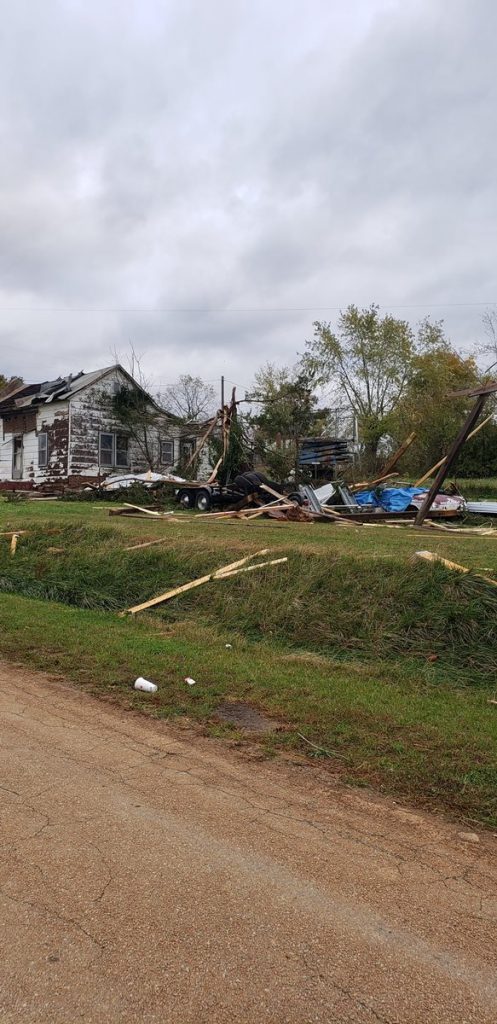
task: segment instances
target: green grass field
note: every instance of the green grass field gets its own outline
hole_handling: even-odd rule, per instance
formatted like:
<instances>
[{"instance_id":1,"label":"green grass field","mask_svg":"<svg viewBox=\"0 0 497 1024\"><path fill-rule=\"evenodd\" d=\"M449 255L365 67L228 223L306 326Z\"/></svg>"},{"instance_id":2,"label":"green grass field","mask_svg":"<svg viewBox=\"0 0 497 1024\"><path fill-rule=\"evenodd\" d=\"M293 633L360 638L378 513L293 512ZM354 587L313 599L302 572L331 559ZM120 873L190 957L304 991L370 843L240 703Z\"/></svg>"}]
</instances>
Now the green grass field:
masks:
<instances>
[{"instance_id":1,"label":"green grass field","mask_svg":"<svg viewBox=\"0 0 497 1024\"><path fill-rule=\"evenodd\" d=\"M260 741L267 754L290 750L315 756L347 782L372 786L422 804L442 807L466 819L497 825L497 706L487 703L497 692L497 591L477 578L410 561L415 550L428 549L497 578L497 538L423 530L295 524L186 519L178 524L111 517L108 504L85 502L0 502L0 530L27 529L11 559L8 539L0 538L0 655L61 674L89 690L160 717L187 715L212 732L240 742L241 736L229 726L216 724L212 714L221 700L243 700L277 718L286 727ZM120 618L117 611L263 547L288 557L288 564L208 584L143 616ZM151 698L132 691L131 684L138 674L158 682L159 692ZM128 552L126 546L163 537L164 544ZM299 732L330 753L321 755L301 741ZM191 689L183 682L186 674L198 680Z\"/></svg>"}]
</instances>

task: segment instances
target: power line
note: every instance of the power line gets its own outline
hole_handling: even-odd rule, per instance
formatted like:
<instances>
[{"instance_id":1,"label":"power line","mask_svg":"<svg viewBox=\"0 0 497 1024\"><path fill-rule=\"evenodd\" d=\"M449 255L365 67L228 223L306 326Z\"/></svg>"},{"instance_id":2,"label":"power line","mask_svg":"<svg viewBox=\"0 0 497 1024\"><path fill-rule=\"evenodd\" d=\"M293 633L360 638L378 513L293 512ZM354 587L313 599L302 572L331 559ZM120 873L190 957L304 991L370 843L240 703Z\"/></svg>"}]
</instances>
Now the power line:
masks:
<instances>
[{"instance_id":1,"label":"power line","mask_svg":"<svg viewBox=\"0 0 497 1024\"><path fill-rule=\"evenodd\" d=\"M303 307L204 307L192 308L182 307L31 307L0 307L0 313L75 314L87 313L91 314L110 313L137 314L179 314L194 315L256 313L318 312L339 311L347 307L347 302L340 305L319 305ZM487 307L497 305L497 300L473 302L411 303L398 304L394 303L376 303L380 309L418 309Z\"/></svg>"}]
</instances>

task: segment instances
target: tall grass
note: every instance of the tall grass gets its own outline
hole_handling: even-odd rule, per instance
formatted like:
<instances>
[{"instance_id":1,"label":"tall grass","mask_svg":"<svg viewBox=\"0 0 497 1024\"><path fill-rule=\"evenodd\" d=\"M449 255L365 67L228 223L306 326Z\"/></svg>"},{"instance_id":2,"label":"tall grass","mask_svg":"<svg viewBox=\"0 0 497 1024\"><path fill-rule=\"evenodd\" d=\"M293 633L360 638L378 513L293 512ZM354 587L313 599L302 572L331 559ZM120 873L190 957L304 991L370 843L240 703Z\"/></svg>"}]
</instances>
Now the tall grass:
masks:
<instances>
[{"instance_id":1,"label":"tall grass","mask_svg":"<svg viewBox=\"0 0 497 1024\"><path fill-rule=\"evenodd\" d=\"M397 557L380 561L338 556L329 547L319 554L288 550L288 564L211 583L158 608L154 613L166 619L202 617L253 639L271 640L282 646L346 655L357 651L382 658L403 653L437 656L472 683L483 682L497 669L497 592L475 576L460 576L440 566L409 563ZM186 540L168 548L166 544L135 551L125 551L118 529L66 525L55 534L35 528L20 542L15 559L9 556L7 544L0 549L0 590L87 608L118 611L217 568L222 560L215 546L190 546ZM227 561L237 557L237 547L231 547ZM63 551L49 550L55 545Z\"/></svg>"}]
</instances>

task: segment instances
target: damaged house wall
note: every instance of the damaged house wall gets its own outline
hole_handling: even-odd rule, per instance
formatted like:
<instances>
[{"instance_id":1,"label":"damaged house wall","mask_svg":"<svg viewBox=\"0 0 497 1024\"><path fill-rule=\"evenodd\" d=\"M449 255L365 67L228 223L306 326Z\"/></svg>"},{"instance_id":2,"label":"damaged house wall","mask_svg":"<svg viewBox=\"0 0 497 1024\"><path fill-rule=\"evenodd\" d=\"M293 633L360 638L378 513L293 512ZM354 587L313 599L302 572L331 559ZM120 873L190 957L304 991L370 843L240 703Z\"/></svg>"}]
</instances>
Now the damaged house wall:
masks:
<instances>
[{"instance_id":1,"label":"damaged house wall","mask_svg":"<svg viewBox=\"0 0 497 1024\"><path fill-rule=\"evenodd\" d=\"M70 486L93 481L113 473L144 472L151 468L159 472L170 472L198 443L198 429L180 424L166 413L161 413L153 401L123 368L118 365L100 371L61 378L51 382L21 386L16 392L0 400L0 486L25 488L51 482L67 482ZM149 414L135 426L116 413L114 399L125 388L139 391L149 404Z\"/></svg>"}]
</instances>

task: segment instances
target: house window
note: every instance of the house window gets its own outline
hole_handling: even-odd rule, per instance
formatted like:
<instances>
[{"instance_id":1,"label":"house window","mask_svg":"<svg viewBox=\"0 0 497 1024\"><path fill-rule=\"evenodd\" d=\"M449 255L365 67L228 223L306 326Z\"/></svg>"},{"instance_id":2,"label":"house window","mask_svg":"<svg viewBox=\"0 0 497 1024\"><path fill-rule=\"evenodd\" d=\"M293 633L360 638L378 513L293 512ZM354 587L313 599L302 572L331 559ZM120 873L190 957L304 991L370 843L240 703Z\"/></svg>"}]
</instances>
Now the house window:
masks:
<instances>
[{"instance_id":1,"label":"house window","mask_svg":"<svg viewBox=\"0 0 497 1024\"><path fill-rule=\"evenodd\" d=\"M128 436L120 433L111 433L101 432L99 436L99 462L101 467L126 467L129 465L128 442Z\"/></svg>"},{"instance_id":2,"label":"house window","mask_svg":"<svg viewBox=\"0 0 497 1024\"><path fill-rule=\"evenodd\" d=\"M115 434L115 465L119 467L126 467L129 465L128 448L128 436L123 434Z\"/></svg>"},{"instance_id":3,"label":"house window","mask_svg":"<svg viewBox=\"0 0 497 1024\"><path fill-rule=\"evenodd\" d=\"M168 466L173 465L174 461L174 440L162 440L161 443L161 463Z\"/></svg>"},{"instance_id":4,"label":"house window","mask_svg":"<svg viewBox=\"0 0 497 1024\"><path fill-rule=\"evenodd\" d=\"M48 436L46 432L42 432L38 434L38 465L40 468L48 466Z\"/></svg>"},{"instance_id":5,"label":"house window","mask_svg":"<svg viewBox=\"0 0 497 1024\"><path fill-rule=\"evenodd\" d=\"M185 460L191 457L193 453L194 449L194 445L193 441L182 441L181 446L182 458Z\"/></svg>"},{"instance_id":6,"label":"house window","mask_svg":"<svg viewBox=\"0 0 497 1024\"><path fill-rule=\"evenodd\" d=\"M99 438L99 462L101 467L112 467L113 463L114 434L110 433L100 433Z\"/></svg>"}]
</instances>

